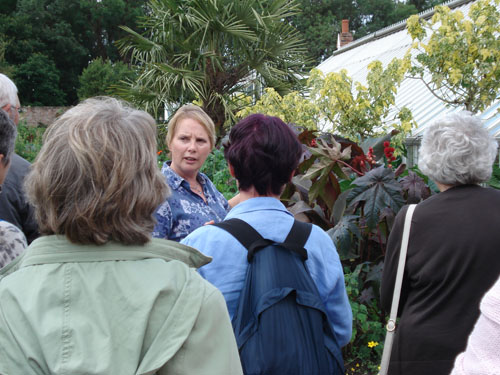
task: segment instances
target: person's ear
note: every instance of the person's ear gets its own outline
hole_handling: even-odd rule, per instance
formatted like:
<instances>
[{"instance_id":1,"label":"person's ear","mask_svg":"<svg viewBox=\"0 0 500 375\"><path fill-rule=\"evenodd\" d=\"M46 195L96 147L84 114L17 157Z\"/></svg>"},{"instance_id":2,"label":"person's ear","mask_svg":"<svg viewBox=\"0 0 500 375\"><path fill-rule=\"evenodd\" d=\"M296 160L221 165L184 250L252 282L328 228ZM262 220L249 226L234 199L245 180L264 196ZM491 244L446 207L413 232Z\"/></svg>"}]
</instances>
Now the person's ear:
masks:
<instances>
[{"instance_id":1,"label":"person's ear","mask_svg":"<svg viewBox=\"0 0 500 375\"><path fill-rule=\"evenodd\" d=\"M228 164L229 171L231 176L235 178L235 174L233 166L228 162L227 164Z\"/></svg>"}]
</instances>

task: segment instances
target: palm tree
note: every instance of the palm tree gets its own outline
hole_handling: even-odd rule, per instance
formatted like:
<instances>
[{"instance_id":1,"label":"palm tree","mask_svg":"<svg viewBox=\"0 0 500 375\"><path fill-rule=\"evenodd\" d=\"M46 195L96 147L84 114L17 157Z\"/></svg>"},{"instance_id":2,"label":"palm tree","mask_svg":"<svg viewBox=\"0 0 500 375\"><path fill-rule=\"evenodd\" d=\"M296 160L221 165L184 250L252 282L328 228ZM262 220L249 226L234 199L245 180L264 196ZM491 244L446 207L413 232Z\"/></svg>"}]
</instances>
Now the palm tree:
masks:
<instances>
[{"instance_id":1,"label":"palm tree","mask_svg":"<svg viewBox=\"0 0 500 375\"><path fill-rule=\"evenodd\" d=\"M174 108L186 102L197 100L214 121L219 137L226 133L223 127L227 120L231 120L238 109L237 96L242 93L255 97L253 90L264 87L274 87L278 92L283 93L298 86L303 73L308 70L310 61L306 56L306 48L297 30L286 21L299 10L295 0L150 0L146 14L139 22L139 27L144 32L138 33L127 27L122 27L130 34L118 42L119 51L130 58L131 62L141 68L139 78L120 91L121 95L156 114L164 108Z\"/></svg>"}]
</instances>

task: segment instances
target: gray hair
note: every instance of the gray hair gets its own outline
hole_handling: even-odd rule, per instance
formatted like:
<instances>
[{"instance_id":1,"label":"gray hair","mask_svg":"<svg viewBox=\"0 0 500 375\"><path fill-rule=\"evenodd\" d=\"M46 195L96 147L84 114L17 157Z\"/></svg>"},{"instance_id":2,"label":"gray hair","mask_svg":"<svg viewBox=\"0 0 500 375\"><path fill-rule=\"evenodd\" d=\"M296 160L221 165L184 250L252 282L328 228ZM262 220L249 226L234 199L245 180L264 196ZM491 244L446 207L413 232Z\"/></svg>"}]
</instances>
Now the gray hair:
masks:
<instances>
[{"instance_id":1,"label":"gray hair","mask_svg":"<svg viewBox=\"0 0 500 375\"><path fill-rule=\"evenodd\" d=\"M435 122L428 128L423 137L419 153L419 160L418 165L421 171L436 182L453 186L465 184L475 184L487 181L491 177L493 164L497 155L498 145L496 141L482 125L480 119L467 112L449 115Z\"/></svg>"},{"instance_id":2,"label":"gray hair","mask_svg":"<svg viewBox=\"0 0 500 375\"><path fill-rule=\"evenodd\" d=\"M18 90L15 84L4 74L0 73L0 109L9 104L16 107L18 100L18 95L17 97Z\"/></svg>"},{"instance_id":3,"label":"gray hair","mask_svg":"<svg viewBox=\"0 0 500 375\"><path fill-rule=\"evenodd\" d=\"M15 141L17 134L17 129L15 124L10 118L6 112L0 109L0 152L4 157L2 161L5 166L9 163L12 152L13 153L15 146Z\"/></svg>"},{"instance_id":4,"label":"gray hair","mask_svg":"<svg viewBox=\"0 0 500 375\"><path fill-rule=\"evenodd\" d=\"M54 234L65 235L72 243L100 245L112 240L124 244L142 244L149 241L155 224L154 211L166 198L169 192L166 182L157 165L155 121L150 115L112 98L95 98L86 100L63 114L48 128L43 137L43 145L25 181L25 187L29 201L34 205L40 232L45 235Z\"/></svg>"}]
</instances>

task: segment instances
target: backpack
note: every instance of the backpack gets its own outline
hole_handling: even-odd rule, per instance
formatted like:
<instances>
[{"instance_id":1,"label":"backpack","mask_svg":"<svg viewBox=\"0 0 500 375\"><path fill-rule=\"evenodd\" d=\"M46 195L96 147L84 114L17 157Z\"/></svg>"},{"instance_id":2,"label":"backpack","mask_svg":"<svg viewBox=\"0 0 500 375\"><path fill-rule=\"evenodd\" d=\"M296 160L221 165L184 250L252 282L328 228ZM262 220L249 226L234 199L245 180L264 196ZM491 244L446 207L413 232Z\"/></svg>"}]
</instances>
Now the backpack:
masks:
<instances>
[{"instance_id":1,"label":"backpack","mask_svg":"<svg viewBox=\"0 0 500 375\"><path fill-rule=\"evenodd\" d=\"M289 375L344 374L344 368L341 350L316 287L304 263L307 258L307 252L304 247L312 228L311 224L295 221L285 241L280 243L265 239L250 225L239 219L230 219L213 225L230 232L248 251L247 259L249 264L244 285L240 295L237 310L232 321L243 370L246 375L263 374Z\"/></svg>"}]
</instances>

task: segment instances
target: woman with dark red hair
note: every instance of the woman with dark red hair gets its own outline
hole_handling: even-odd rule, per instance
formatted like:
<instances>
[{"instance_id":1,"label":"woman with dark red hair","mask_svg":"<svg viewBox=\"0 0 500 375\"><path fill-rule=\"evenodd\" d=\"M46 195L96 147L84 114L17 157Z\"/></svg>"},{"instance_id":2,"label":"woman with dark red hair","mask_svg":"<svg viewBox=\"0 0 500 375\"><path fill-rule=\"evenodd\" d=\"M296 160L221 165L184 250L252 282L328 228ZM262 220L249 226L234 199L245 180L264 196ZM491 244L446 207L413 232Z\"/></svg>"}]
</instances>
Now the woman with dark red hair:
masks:
<instances>
[{"instance_id":1,"label":"woman with dark red hair","mask_svg":"<svg viewBox=\"0 0 500 375\"><path fill-rule=\"evenodd\" d=\"M240 202L229 212L225 219L238 218L249 224L265 238L278 243L284 241L294 222L294 217L279 200L281 194L286 184L290 181L302 155L302 146L292 129L277 117L256 114L248 116L232 128L224 152L231 173L238 181ZM343 272L339 257L331 238L318 226L313 225L311 233L304 247L309 255L305 263L316 286L340 345L345 346L351 338L352 316L344 284ZM246 248L225 230L215 226L207 225L196 230L185 238L182 242L198 249L214 259L211 263L198 269L201 275L221 290L226 300L231 318L234 316L240 294L243 288L248 265Z\"/></svg>"}]
</instances>

